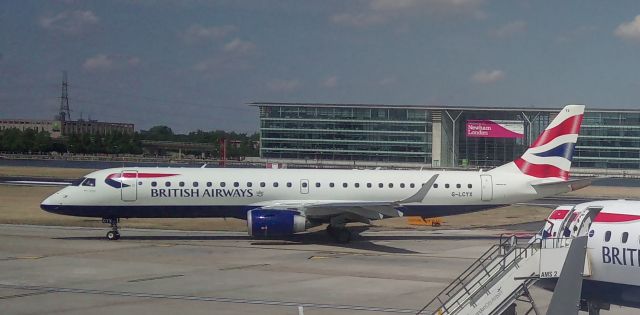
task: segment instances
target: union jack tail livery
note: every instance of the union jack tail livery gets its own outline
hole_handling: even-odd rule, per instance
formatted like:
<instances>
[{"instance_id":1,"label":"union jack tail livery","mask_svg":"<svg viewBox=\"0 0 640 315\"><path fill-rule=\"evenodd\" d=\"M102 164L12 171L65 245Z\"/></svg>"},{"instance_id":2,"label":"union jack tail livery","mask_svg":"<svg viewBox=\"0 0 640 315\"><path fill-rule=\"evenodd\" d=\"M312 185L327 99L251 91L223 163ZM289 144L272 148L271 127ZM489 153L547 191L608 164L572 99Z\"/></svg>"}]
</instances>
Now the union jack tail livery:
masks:
<instances>
[{"instance_id":1,"label":"union jack tail livery","mask_svg":"<svg viewBox=\"0 0 640 315\"><path fill-rule=\"evenodd\" d=\"M575 147L583 118L585 105L567 105L563 109L540 135L526 152L519 158L514 161L515 164L520 171L525 174L540 179L558 179L563 181L567 181L569 177L569 172Z\"/></svg>"}]
</instances>

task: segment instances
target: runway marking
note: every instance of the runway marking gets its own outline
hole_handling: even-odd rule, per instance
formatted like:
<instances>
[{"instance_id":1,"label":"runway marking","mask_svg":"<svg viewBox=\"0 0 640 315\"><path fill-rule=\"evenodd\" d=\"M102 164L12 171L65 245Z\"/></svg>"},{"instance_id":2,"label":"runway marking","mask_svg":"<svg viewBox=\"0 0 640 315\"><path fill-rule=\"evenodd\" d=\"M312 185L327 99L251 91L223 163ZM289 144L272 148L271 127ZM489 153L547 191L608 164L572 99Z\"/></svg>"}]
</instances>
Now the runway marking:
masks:
<instances>
[{"instance_id":1,"label":"runway marking","mask_svg":"<svg viewBox=\"0 0 640 315\"><path fill-rule=\"evenodd\" d=\"M217 297L177 295L172 295L152 293L133 292L121 291L113 291L86 289L55 287L34 286L20 285L0 284L0 287L13 289L30 290L49 293L53 292L58 293L88 294L143 298L166 299L176 300L199 301L242 304L263 305L311 308L320 309L327 309L361 311L388 313L411 314L415 314L419 311L416 309L410 309L375 307L356 305L334 304L325 304L298 302L271 300L246 299Z\"/></svg>"},{"instance_id":2,"label":"runway marking","mask_svg":"<svg viewBox=\"0 0 640 315\"><path fill-rule=\"evenodd\" d=\"M130 280L127 282L140 282L165 279L173 278L182 277L185 275L179 274L177 275L173 275L159 276L146 278L142 278L138 279Z\"/></svg>"},{"instance_id":3,"label":"runway marking","mask_svg":"<svg viewBox=\"0 0 640 315\"><path fill-rule=\"evenodd\" d=\"M15 259L39 259L44 258L44 256L16 256Z\"/></svg>"},{"instance_id":4,"label":"runway marking","mask_svg":"<svg viewBox=\"0 0 640 315\"><path fill-rule=\"evenodd\" d=\"M35 292L31 292L27 293L17 294L5 296L0 296L0 300L10 299L17 298L33 296L46 294L53 293L50 291L37 291Z\"/></svg>"},{"instance_id":5,"label":"runway marking","mask_svg":"<svg viewBox=\"0 0 640 315\"><path fill-rule=\"evenodd\" d=\"M230 267L222 268L218 269L221 271L234 270L248 269L257 267L261 267L270 266L270 264L255 264L251 265L246 265Z\"/></svg>"}]
</instances>

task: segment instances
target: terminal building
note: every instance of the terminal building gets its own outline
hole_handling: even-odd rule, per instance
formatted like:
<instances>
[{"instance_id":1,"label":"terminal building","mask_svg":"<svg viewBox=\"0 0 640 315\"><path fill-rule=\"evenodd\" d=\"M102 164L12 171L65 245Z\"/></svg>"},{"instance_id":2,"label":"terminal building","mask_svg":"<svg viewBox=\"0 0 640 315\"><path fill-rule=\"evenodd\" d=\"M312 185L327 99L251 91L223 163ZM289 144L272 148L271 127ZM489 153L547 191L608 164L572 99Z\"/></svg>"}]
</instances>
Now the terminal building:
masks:
<instances>
[{"instance_id":1,"label":"terminal building","mask_svg":"<svg viewBox=\"0 0 640 315\"><path fill-rule=\"evenodd\" d=\"M434 167L494 167L513 160L523 153L555 116L561 108L473 107L416 105L407 106L402 105L338 104L256 102L249 104L259 108L261 142L260 147L261 159L318 161L353 161L421 164ZM608 109L594 109L587 106L580 135L574 154L574 167L590 168L640 169L640 110Z\"/></svg>"}]
</instances>

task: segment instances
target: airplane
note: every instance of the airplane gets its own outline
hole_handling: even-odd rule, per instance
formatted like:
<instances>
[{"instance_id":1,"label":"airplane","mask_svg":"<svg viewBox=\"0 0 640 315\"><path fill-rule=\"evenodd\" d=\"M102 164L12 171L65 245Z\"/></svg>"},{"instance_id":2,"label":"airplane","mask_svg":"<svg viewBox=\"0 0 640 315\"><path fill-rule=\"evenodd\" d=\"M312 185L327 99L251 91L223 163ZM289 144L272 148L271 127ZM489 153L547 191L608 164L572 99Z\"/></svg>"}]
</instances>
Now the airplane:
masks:
<instances>
[{"instance_id":1,"label":"airplane","mask_svg":"<svg viewBox=\"0 0 640 315\"><path fill-rule=\"evenodd\" d=\"M581 305L582 311L588 311L592 314L598 314L600 309L609 309L610 304L634 308L640 308L640 274L638 270L640 266L640 201L620 200L607 200L583 203L573 206L560 206L553 211L543 229L548 231L546 236L556 232L559 238L568 237L576 237L582 232L588 236L586 254L588 258L590 273L582 279ZM558 279L541 279L535 285L554 292ZM592 211L592 214L582 215L585 211ZM553 235L547 241L555 241ZM549 221L554 222L553 226Z\"/></svg>"},{"instance_id":2,"label":"airplane","mask_svg":"<svg viewBox=\"0 0 640 315\"><path fill-rule=\"evenodd\" d=\"M120 238L118 223L120 218L175 218L230 217L247 220L249 235L255 237L288 236L328 222L326 232L336 241L342 243L350 242L352 235L345 225L353 221L368 224L373 220L405 215L428 217L435 217L473 212L550 196L582 188L591 184L589 179L569 180L569 171L584 112L584 105L566 105L529 148L516 160L488 171L404 170L265 169L201 168L113 168L90 173L73 184L51 195L42 202L41 207L45 211L65 215L103 218L103 222L112 225L106 237L112 241Z\"/></svg>"}]
</instances>

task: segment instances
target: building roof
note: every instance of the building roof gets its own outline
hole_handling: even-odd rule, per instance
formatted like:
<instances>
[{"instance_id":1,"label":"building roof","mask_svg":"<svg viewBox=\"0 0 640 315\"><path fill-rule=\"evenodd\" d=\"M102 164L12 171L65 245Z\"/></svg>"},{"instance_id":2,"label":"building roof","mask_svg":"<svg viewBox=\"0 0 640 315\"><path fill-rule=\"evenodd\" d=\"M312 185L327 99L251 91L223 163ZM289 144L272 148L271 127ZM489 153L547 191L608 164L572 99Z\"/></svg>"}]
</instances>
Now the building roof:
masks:
<instances>
[{"instance_id":1,"label":"building roof","mask_svg":"<svg viewBox=\"0 0 640 315\"><path fill-rule=\"evenodd\" d=\"M560 107L537 107L534 105L522 105L522 107L503 107L471 106L437 105L414 105L392 104L367 104L345 103L313 103L291 102L249 102L248 106L281 106L304 107L350 107L373 108L417 109L446 110L459 110L466 111L470 110L487 111L516 111L539 112L557 112ZM640 113L640 110L636 109L620 109L590 108L587 106L585 111L592 112Z\"/></svg>"}]
</instances>

